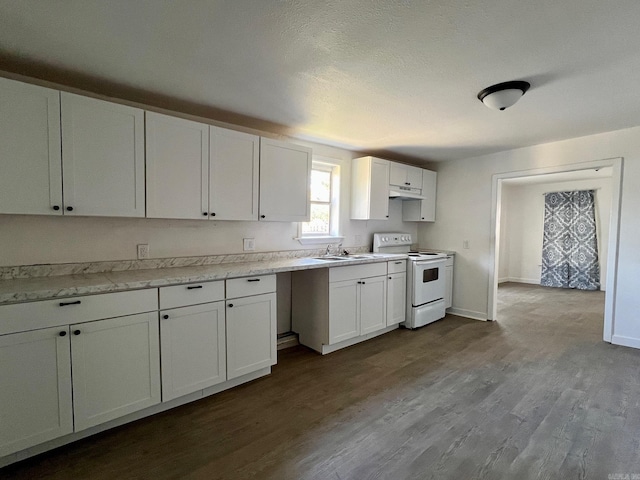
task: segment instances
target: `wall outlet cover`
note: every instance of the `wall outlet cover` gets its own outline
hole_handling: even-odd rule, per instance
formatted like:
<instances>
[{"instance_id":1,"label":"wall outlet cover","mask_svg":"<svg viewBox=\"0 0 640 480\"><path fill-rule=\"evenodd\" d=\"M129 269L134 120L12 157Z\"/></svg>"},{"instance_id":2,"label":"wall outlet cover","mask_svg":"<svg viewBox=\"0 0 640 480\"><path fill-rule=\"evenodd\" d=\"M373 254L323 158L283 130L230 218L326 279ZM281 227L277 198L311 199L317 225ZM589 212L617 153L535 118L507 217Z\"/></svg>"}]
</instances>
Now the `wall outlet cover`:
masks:
<instances>
[{"instance_id":1,"label":"wall outlet cover","mask_svg":"<svg viewBox=\"0 0 640 480\"><path fill-rule=\"evenodd\" d=\"M243 251L254 251L255 249L255 239L253 238L244 238L243 241Z\"/></svg>"},{"instance_id":2,"label":"wall outlet cover","mask_svg":"<svg viewBox=\"0 0 640 480\"><path fill-rule=\"evenodd\" d=\"M150 253L148 244L138 244L137 247L137 258L140 259L148 259Z\"/></svg>"}]
</instances>

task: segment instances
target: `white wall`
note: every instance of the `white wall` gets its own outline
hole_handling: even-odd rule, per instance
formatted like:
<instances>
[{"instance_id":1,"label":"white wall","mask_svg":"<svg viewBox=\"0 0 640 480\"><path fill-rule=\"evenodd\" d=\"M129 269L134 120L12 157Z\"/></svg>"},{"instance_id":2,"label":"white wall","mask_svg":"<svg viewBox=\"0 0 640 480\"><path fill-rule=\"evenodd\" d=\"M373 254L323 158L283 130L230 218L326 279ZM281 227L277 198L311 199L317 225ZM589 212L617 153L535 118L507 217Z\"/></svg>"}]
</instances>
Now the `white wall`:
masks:
<instances>
[{"instance_id":1,"label":"white wall","mask_svg":"<svg viewBox=\"0 0 640 480\"><path fill-rule=\"evenodd\" d=\"M613 342L640 347L640 322L636 319L640 308L640 297L637 293L640 286L640 216L637 211L640 204L640 126L628 129L534 146L456 161L437 163L438 179L437 217L435 224L419 226L420 245L455 250L459 253L456 257L454 289L454 308L461 313L487 318L489 279L492 175L497 174L584 162L616 157L624 157L618 260L617 288L614 304ZM470 241L470 249L462 249L464 238Z\"/></svg>"},{"instance_id":2,"label":"white wall","mask_svg":"<svg viewBox=\"0 0 640 480\"><path fill-rule=\"evenodd\" d=\"M544 218L544 193L560 191L595 190L597 236L601 275L601 290L605 289L611 205L611 178L599 178L588 180L581 180L523 185L503 185L502 194L502 206L499 275L499 281L509 281L540 284Z\"/></svg>"},{"instance_id":3,"label":"white wall","mask_svg":"<svg viewBox=\"0 0 640 480\"><path fill-rule=\"evenodd\" d=\"M298 223L176 220L125 218L33 216L24 215L0 215L0 266L136 259L136 244L149 243L151 257L156 258L221 254L242 252L242 238L255 237L256 252L305 249L314 247L300 245L294 238L298 235ZM371 248L373 232L399 231L417 234L416 222L402 222L401 200L390 200L389 220L373 221L353 221L349 220L350 198L350 160L358 155L349 151L308 142L296 142L313 147L314 154L333 159L340 167L341 196L340 201L341 234L345 236L344 247L367 245Z\"/></svg>"}]
</instances>

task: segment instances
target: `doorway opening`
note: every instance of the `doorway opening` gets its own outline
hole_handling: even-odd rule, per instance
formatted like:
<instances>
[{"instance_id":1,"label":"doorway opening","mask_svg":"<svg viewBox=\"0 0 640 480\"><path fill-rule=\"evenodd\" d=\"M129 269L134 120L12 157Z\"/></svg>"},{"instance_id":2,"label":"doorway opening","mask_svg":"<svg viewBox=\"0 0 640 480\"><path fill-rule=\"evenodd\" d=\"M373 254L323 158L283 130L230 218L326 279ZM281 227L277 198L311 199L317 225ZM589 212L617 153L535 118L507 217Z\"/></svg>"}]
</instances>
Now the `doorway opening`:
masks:
<instances>
[{"instance_id":1,"label":"doorway opening","mask_svg":"<svg viewBox=\"0 0 640 480\"><path fill-rule=\"evenodd\" d=\"M488 309L490 321L499 319L498 291L504 301L515 300L521 294L536 296L550 290L544 287L532 287L540 284L544 217L544 194L561 191L594 190L596 198L596 218L601 289L604 293L603 339L610 342L613 334L615 285L622 171L622 158L615 158L592 162L494 175L492 194L491 254ZM591 298L602 298L602 294L595 293Z\"/></svg>"}]
</instances>

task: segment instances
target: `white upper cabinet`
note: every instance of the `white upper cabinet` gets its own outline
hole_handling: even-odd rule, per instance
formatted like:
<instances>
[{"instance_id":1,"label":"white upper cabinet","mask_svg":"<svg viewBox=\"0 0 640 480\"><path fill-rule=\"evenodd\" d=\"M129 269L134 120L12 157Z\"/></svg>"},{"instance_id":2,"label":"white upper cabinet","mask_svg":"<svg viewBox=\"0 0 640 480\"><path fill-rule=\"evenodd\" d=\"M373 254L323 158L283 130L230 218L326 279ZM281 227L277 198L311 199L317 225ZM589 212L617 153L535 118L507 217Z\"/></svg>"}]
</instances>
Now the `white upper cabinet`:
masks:
<instances>
[{"instance_id":1,"label":"white upper cabinet","mask_svg":"<svg viewBox=\"0 0 640 480\"><path fill-rule=\"evenodd\" d=\"M145 217L144 114L143 110L127 106L62 92L61 98L62 146L65 214L79 215Z\"/></svg>"},{"instance_id":2,"label":"white upper cabinet","mask_svg":"<svg viewBox=\"0 0 640 480\"><path fill-rule=\"evenodd\" d=\"M241 132L210 126L209 203L209 213L211 218L221 220L258 220L258 187L260 156L260 137Z\"/></svg>"},{"instance_id":3,"label":"white upper cabinet","mask_svg":"<svg viewBox=\"0 0 640 480\"><path fill-rule=\"evenodd\" d=\"M160 218L208 219L209 189L208 185L209 167L209 125L147 111L145 128L146 134L146 183L147 217Z\"/></svg>"},{"instance_id":4,"label":"white upper cabinet","mask_svg":"<svg viewBox=\"0 0 640 480\"><path fill-rule=\"evenodd\" d=\"M421 189L423 184L422 169L414 166L402 164L394 162L390 162L390 184L393 185Z\"/></svg>"},{"instance_id":5,"label":"white upper cabinet","mask_svg":"<svg viewBox=\"0 0 640 480\"><path fill-rule=\"evenodd\" d=\"M261 138L260 165L260 202L259 206L260 220L269 221L302 222L310 220L310 175L312 163L312 149L280 141L265 138Z\"/></svg>"},{"instance_id":6,"label":"white upper cabinet","mask_svg":"<svg viewBox=\"0 0 640 480\"><path fill-rule=\"evenodd\" d=\"M0 80L0 213L15 214L62 214L62 183L60 121L60 96L59 91L1 78Z\"/></svg>"},{"instance_id":7,"label":"white upper cabinet","mask_svg":"<svg viewBox=\"0 0 640 480\"><path fill-rule=\"evenodd\" d=\"M353 159L352 163L351 219L359 220L386 219L389 217L389 187L390 161L369 156Z\"/></svg>"},{"instance_id":8,"label":"white upper cabinet","mask_svg":"<svg viewBox=\"0 0 640 480\"><path fill-rule=\"evenodd\" d=\"M435 172L423 169L421 173L423 177L422 184L422 195L426 198L423 200L412 200L404 201L402 205L403 217L403 221L435 222L436 198L437 173Z\"/></svg>"}]
</instances>

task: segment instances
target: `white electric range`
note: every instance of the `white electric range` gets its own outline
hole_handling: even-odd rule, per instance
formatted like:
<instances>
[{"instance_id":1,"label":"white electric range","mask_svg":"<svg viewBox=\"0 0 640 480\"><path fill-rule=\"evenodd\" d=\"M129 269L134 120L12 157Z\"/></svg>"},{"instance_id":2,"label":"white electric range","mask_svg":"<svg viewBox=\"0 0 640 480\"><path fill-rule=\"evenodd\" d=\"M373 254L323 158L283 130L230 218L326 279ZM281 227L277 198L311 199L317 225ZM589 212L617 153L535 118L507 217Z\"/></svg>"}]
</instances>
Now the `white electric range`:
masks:
<instances>
[{"instance_id":1,"label":"white electric range","mask_svg":"<svg viewBox=\"0 0 640 480\"><path fill-rule=\"evenodd\" d=\"M373 241L373 252L382 253L404 253L408 254L407 275L407 296L406 319L402 325L408 328L413 329L429 324L444 317L446 308L444 299L446 290L445 279L445 266L447 254L443 253L411 251L411 247L413 240L411 234L405 233L375 233Z\"/></svg>"}]
</instances>

